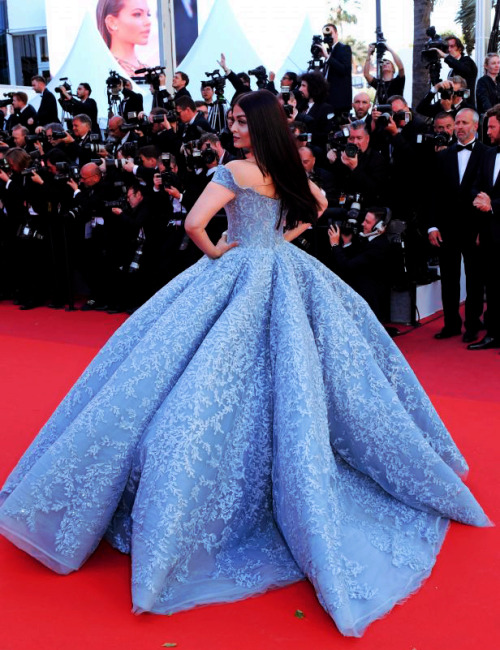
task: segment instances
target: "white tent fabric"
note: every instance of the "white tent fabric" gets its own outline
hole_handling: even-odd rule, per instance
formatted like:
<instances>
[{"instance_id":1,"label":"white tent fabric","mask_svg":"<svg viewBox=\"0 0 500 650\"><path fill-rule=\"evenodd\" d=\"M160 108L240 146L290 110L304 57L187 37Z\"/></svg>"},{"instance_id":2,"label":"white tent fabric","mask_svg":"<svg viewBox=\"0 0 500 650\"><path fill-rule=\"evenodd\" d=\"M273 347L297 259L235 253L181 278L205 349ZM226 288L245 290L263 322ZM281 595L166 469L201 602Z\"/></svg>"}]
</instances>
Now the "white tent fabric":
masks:
<instances>
[{"instance_id":1,"label":"white tent fabric","mask_svg":"<svg viewBox=\"0 0 500 650\"><path fill-rule=\"evenodd\" d=\"M78 83L85 82L89 83L92 89L91 97L97 102L100 120L107 118L108 103L106 89L106 83L110 70L114 70L124 77L129 78L109 50L101 37L91 16L87 13L83 20L76 39L63 65L47 86L53 93L55 87L61 85L60 78L67 76L72 85L72 89L75 94ZM148 106L147 99L152 98L148 88L134 84L134 91L143 93L145 97L144 105L146 110Z\"/></svg>"},{"instance_id":2,"label":"white tent fabric","mask_svg":"<svg viewBox=\"0 0 500 650\"><path fill-rule=\"evenodd\" d=\"M205 72L212 71L220 66L216 63L220 58L221 51L225 53L228 65L234 72L247 71L261 64L261 60L250 43L235 17L233 12L227 0L216 0L214 5L201 33L180 65L180 69L188 75L190 79L189 91L195 100L201 98L200 89L200 82L207 79ZM226 96L229 101L232 95L232 89L230 85L226 89Z\"/></svg>"},{"instance_id":3,"label":"white tent fabric","mask_svg":"<svg viewBox=\"0 0 500 650\"><path fill-rule=\"evenodd\" d=\"M310 50L312 41L313 31L309 16L306 16L296 40L289 53L285 59L276 77L278 81L286 71L292 71L297 73L301 73L307 71L308 62L311 58Z\"/></svg>"}]
</instances>

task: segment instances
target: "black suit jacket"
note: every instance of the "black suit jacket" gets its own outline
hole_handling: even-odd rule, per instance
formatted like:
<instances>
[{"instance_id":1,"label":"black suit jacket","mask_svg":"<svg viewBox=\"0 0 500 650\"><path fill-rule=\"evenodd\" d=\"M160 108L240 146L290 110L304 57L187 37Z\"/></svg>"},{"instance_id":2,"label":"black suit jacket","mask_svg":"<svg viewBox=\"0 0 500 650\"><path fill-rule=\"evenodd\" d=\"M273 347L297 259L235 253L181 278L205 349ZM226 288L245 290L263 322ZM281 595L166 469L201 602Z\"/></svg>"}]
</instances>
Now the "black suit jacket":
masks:
<instances>
[{"instance_id":1,"label":"black suit jacket","mask_svg":"<svg viewBox=\"0 0 500 650\"><path fill-rule=\"evenodd\" d=\"M325 64L325 76L330 85L328 102L336 110L350 111L352 103L352 54L350 46L338 42L334 47L330 55Z\"/></svg>"},{"instance_id":2,"label":"black suit jacket","mask_svg":"<svg viewBox=\"0 0 500 650\"><path fill-rule=\"evenodd\" d=\"M8 128L11 130L14 126L21 125L27 128L33 133L37 123L37 113L35 109L28 103L22 112L18 111L14 112L11 116L8 121ZM27 124L31 118L33 120L33 124Z\"/></svg>"},{"instance_id":3,"label":"black suit jacket","mask_svg":"<svg viewBox=\"0 0 500 650\"><path fill-rule=\"evenodd\" d=\"M474 97L477 74L477 66L471 57L463 54L459 59L455 59L452 55L447 55L444 59L444 61L451 69L448 77L457 76L461 76L467 83L467 87L471 93L471 104L474 104Z\"/></svg>"},{"instance_id":4,"label":"black suit jacket","mask_svg":"<svg viewBox=\"0 0 500 650\"><path fill-rule=\"evenodd\" d=\"M45 89L42 94L41 101L37 114L37 125L44 126L50 123L59 122L57 102L55 96L47 89Z\"/></svg>"},{"instance_id":5,"label":"black suit jacket","mask_svg":"<svg viewBox=\"0 0 500 650\"><path fill-rule=\"evenodd\" d=\"M500 244L500 172L493 183L493 177L495 164L497 153L496 147L486 147L480 163L477 176L472 189L472 194L474 197L480 192L485 192L491 198L492 206L492 212L479 212L479 228L481 244L493 245L497 250L499 256L500 254L500 249L497 248Z\"/></svg>"},{"instance_id":6,"label":"black suit jacket","mask_svg":"<svg viewBox=\"0 0 500 650\"><path fill-rule=\"evenodd\" d=\"M366 239L361 239L354 255L349 251L350 247L344 250L341 246L332 247L332 253L331 268L336 272L340 272L350 286L366 300L375 314L381 321L388 320L390 293L390 244L385 232L370 241Z\"/></svg>"},{"instance_id":7,"label":"black suit jacket","mask_svg":"<svg viewBox=\"0 0 500 650\"><path fill-rule=\"evenodd\" d=\"M436 164L433 175L434 181L433 198L430 202L430 210L428 228L437 227L443 237L443 240L472 243L476 240L481 220L477 210L472 206L473 196L473 188L484 157L490 148L476 140L461 183L460 184L457 150L456 143L436 155Z\"/></svg>"}]
</instances>

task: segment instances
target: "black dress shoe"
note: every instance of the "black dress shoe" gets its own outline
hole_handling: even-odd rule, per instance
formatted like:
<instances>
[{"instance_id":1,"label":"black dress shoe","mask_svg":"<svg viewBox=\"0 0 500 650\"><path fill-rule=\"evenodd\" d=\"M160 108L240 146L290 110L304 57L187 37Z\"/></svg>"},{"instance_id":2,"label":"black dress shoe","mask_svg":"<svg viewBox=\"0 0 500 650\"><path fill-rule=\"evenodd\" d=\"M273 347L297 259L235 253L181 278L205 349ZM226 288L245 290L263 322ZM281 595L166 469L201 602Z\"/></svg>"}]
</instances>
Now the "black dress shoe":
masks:
<instances>
[{"instance_id":1,"label":"black dress shoe","mask_svg":"<svg viewBox=\"0 0 500 650\"><path fill-rule=\"evenodd\" d=\"M41 306L41 304L40 303L30 302L25 302L27 303L20 304L19 309L22 310L30 310Z\"/></svg>"},{"instance_id":2,"label":"black dress shoe","mask_svg":"<svg viewBox=\"0 0 500 650\"><path fill-rule=\"evenodd\" d=\"M457 336L461 334L461 328L451 329L444 327L442 330L434 335L434 338L439 340L444 339L450 338L454 336Z\"/></svg>"},{"instance_id":3,"label":"black dress shoe","mask_svg":"<svg viewBox=\"0 0 500 650\"><path fill-rule=\"evenodd\" d=\"M484 338L477 342L471 344L467 346L467 349L472 350L480 350L496 348L500 348L500 339L490 336L486 335Z\"/></svg>"},{"instance_id":4,"label":"black dress shoe","mask_svg":"<svg viewBox=\"0 0 500 650\"><path fill-rule=\"evenodd\" d=\"M464 343L471 343L476 340L477 340L478 336L478 332L474 331L466 331L463 336L462 339Z\"/></svg>"},{"instance_id":5,"label":"black dress shoe","mask_svg":"<svg viewBox=\"0 0 500 650\"><path fill-rule=\"evenodd\" d=\"M51 302L47 304L47 306L48 308L56 310L64 309L65 305L64 303L55 302Z\"/></svg>"},{"instance_id":6,"label":"black dress shoe","mask_svg":"<svg viewBox=\"0 0 500 650\"><path fill-rule=\"evenodd\" d=\"M81 311L87 311L94 310L96 307L96 301L93 299L88 299L80 308Z\"/></svg>"}]
</instances>

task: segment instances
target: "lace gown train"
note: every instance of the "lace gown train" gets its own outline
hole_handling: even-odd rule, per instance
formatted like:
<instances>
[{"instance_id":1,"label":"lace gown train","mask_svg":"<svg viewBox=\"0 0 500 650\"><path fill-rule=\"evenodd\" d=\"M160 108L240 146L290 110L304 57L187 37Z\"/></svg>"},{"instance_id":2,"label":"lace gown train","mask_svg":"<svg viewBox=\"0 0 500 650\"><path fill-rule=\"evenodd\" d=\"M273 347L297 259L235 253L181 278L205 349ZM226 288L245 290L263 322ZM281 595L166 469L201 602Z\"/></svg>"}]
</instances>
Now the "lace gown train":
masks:
<instances>
[{"instance_id":1,"label":"lace gown train","mask_svg":"<svg viewBox=\"0 0 500 650\"><path fill-rule=\"evenodd\" d=\"M307 577L313 583L320 601L343 634L360 636L365 627L418 587L432 569L450 519L483 527L490 522L461 479L468 467L406 362L362 299L319 262L287 242L276 228L280 202L238 186L227 168L219 167L213 181L230 189L236 197L227 205L230 239L241 243L218 260L204 258L172 281L122 325L94 359L33 442L7 480L0 497L0 532L52 569L65 574L80 567L103 538L132 557L132 596L134 612L168 613L207 603L235 600Z\"/></svg>"}]
</instances>

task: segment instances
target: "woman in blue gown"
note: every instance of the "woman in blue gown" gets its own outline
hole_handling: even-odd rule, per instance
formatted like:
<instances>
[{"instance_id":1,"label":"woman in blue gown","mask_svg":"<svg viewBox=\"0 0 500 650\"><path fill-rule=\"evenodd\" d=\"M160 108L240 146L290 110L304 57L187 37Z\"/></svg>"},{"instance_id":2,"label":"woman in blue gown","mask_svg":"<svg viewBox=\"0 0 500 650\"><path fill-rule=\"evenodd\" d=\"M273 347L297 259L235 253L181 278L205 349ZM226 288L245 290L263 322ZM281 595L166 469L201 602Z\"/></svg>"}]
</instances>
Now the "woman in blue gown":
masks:
<instances>
[{"instance_id":1,"label":"woman in blue gown","mask_svg":"<svg viewBox=\"0 0 500 650\"><path fill-rule=\"evenodd\" d=\"M490 522L460 477L468 467L413 373L363 300L319 262L289 243L326 207L318 189L307 182L281 106L268 91L260 91L240 97L234 111L235 145L248 151L246 159L221 166L186 220L186 230L206 256L159 291L115 333L79 379L11 473L0 495L0 532L56 572L66 573L79 569L103 538L132 558L132 598L134 612L170 613L202 604L235 600L308 577L342 634L360 636L368 624L418 588L430 572L451 519L482 527ZM224 205L228 216L228 233L215 246L204 232L207 222Z\"/></svg>"}]
</instances>

